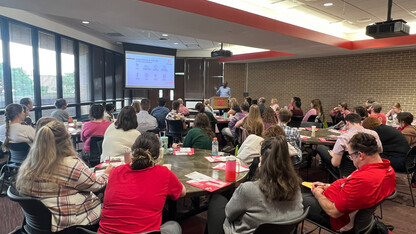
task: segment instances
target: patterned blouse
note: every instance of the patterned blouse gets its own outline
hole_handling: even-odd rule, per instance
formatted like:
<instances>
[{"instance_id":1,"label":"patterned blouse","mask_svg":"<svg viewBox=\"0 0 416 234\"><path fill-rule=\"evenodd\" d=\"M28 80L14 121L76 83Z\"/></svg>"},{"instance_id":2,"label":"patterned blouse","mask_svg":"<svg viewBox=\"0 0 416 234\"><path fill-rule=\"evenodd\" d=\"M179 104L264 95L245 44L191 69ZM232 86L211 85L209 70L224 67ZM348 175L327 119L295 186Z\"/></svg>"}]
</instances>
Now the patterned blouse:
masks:
<instances>
[{"instance_id":1,"label":"patterned blouse","mask_svg":"<svg viewBox=\"0 0 416 234\"><path fill-rule=\"evenodd\" d=\"M92 192L98 191L106 186L108 180L108 176L104 174L97 177L77 156L69 156L64 158L62 162L53 173L40 176L31 189L28 195L40 199L45 206L52 212L52 220L51 231L56 232L75 225L90 225L98 223L100 219L101 211L102 207L100 199Z\"/></svg>"}]
</instances>

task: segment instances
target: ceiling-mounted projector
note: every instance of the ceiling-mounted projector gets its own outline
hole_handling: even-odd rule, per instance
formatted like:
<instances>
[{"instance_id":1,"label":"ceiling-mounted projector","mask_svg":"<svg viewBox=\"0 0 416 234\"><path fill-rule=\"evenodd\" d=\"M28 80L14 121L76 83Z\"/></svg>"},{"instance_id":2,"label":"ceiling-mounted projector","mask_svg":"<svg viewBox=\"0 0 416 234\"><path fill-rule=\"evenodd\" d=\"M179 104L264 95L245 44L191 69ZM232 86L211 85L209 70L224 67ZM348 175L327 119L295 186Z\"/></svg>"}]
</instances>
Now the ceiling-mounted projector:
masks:
<instances>
[{"instance_id":1,"label":"ceiling-mounted projector","mask_svg":"<svg viewBox=\"0 0 416 234\"><path fill-rule=\"evenodd\" d=\"M231 51L227 50L223 50L223 43L221 43L221 49L212 51L211 53L211 57L214 58L218 58L231 57L233 55Z\"/></svg>"},{"instance_id":2,"label":"ceiling-mounted projector","mask_svg":"<svg viewBox=\"0 0 416 234\"><path fill-rule=\"evenodd\" d=\"M392 4L392 0L388 0L388 4L387 21L383 22L379 22L371 25L366 26L366 35L370 36L376 39L383 38L395 37L400 36L404 36L409 35L410 27L403 19L393 20L392 21L391 14Z\"/></svg>"}]
</instances>

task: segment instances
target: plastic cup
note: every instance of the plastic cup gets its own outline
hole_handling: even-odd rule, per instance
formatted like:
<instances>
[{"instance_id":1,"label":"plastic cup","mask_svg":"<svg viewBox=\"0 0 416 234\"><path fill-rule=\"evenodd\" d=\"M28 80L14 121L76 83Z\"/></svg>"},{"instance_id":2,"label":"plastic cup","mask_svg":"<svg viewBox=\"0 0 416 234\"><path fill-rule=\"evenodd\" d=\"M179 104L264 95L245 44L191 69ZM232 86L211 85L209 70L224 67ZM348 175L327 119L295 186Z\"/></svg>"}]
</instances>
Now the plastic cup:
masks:
<instances>
[{"instance_id":1,"label":"plastic cup","mask_svg":"<svg viewBox=\"0 0 416 234\"><path fill-rule=\"evenodd\" d=\"M311 136L314 137L315 137L316 127L317 126L312 126L312 132Z\"/></svg>"},{"instance_id":2,"label":"plastic cup","mask_svg":"<svg viewBox=\"0 0 416 234\"><path fill-rule=\"evenodd\" d=\"M224 120L228 120L227 119L228 115L227 117L228 113L226 111L223 115Z\"/></svg>"},{"instance_id":3,"label":"plastic cup","mask_svg":"<svg viewBox=\"0 0 416 234\"><path fill-rule=\"evenodd\" d=\"M237 163L236 162L236 158L232 156L228 156L227 159L226 164L225 177L226 181L235 181L236 179L236 167Z\"/></svg>"},{"instance_id":4,"label":"plastic cup","mask_svg":"<svg viewBox=\"0 0 416 234\"><path fill-rule=\"evenodd\" d=\"M79 127L77 125L77 119L73 119L73 123L75 128Z\"/></svg>"}]
</instances>

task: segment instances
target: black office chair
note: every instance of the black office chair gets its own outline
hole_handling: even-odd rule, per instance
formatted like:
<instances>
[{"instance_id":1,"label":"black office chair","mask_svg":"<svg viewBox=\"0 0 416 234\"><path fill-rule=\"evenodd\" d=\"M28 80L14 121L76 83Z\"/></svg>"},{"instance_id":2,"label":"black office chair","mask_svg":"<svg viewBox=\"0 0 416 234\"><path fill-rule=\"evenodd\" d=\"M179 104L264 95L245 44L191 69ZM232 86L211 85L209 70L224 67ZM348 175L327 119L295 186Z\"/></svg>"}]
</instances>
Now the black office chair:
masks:
<instances>
[{"instance_id":1,"label":"black office chair","mask_svg":"<svg viewBox=\"0 0 416 234\"><path fill-rule=\"evenodd\" d=\"M415 172L416 166L415 167L416 153L416 146L413 146L408 152L405 159L405 167L406 171L405 173L407 176L410 193L412 200L412 206L415 207L415 202L412 189L412 175L413 177ZM401 172L397 172L395 173L399 173Z\"/></svg>"},{"instance_id":2,"label":"black office chair","mask_svg":"<svg viewBox=\"0 0 416 234\"><path fill-rule=\"evenodd\" d=\"M5 165L2 166L0 170L0 195L3 191L3 187L6 183L6 185L10 185L14 183L16 174L17 174L18 170L20 167L22 162L25 160L30 149L30 147L27 143L23 142L19 143L9 143L9 157Z\"/></svg>"},{"instance_id":3,"label":"black office chair","mask_svg":"<svg viewBox=\"0 0 416 234\"><path fill-rule=\"evenodd\" d=\"M285 221L270 223L264 223L259 225L256 229L254 233L255 234L270 234L281 233L288 234L297 233L296 230L299 223L303 221L306 217L309 211L309 207L307 207L304 211L302 215L297 218L293 219L294 220Z\"/></svg>"},{"instance_id":4,"label":"black office chair","mask_svg":"<svg viewBox=\"0 0 416 234\"><path fill-rule=\"evenodd\" d=\"M316 119L317 115L313 115L309 116L309 117L307 121L308 122L316 122Z\"/></svg>"},{"instance_id":5,"label":"black office chair","mask_svg":"<svg viewBox=\"0 0 416 234\"><path fill-rule=\"evenodd\" d=\"M29 152L30 148L29 144L25 142L20 142L22 143L9 143L10 158L9 162L13 163L20 164L26 159L27 155Z\"/></svg>"},{"instance_id":6,"label":"black office chair","mask_svg":"<svg viewBox=\"0 0 416 234\"><path fill-rule=\"evenodd\" d=\"M100 162L102 151L102 145L104 137L102 136L92 136L90 142L90 154L88 159L88 163L90 167L93 167L99 164Z\"/></svg>"},{"instance_id":7,"label":"black office chair","mask_svg":"<svg viewBox=\"0 0 416 234\"><path fill-rule=\"evenodd\" d=\"M169 143L168 142L169 148L172 144L172 143L176 141L181 142L184 132L183 125L183 121L181 120L166 120L167 124L167 129L166 136L168 136L169 140L168 139Z\"/></svg>"},{"instance_id":8,"label":"black office chair","mask_svg":"<svg viewBox=\"0 0 416 234\"><path fill-rule=\"evenodd\" d=\"M300 127L309 127L316 126L318 128L322 128L323 126L323 124L322 123L312 122L306 121L302 121L300 125Z\"/></svg>"},{"instance_id":9,"label":"black office chair","mask_svg":"<svg viewBox=\"0 0 416 234\"><path fill-rule=\"evenodd\" d=\"M303 119L303 116L293 116L292 115L291 120L287 125L290 127L296 127L296 128L300 127L301 123Z\"/></svg>"}]
</instances>

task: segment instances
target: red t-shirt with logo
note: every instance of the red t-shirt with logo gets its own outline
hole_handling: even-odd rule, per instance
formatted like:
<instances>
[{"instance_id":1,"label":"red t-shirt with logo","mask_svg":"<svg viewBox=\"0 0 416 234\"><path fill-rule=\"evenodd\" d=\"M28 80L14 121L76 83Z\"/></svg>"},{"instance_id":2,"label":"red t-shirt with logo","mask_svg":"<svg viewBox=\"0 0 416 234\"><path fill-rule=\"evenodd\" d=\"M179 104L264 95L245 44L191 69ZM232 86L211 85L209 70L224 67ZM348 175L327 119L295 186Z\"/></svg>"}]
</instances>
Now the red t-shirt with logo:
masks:
<instances>
[{"instance_id":1,"label":"red t-shirt with logo","mask_svg":"<svg viewBox=\"0 0 416 234\"><path fill-rule=\"evenodd\" d=\"M344 214L344 215L336 219L330 217L331 227L332 229L337 231L344 227L343 231L347 231L352 229L355 215L355 211L368 208L373 206L392 194L396 188L396 180L395 173L388 160L382 159L384 163L374 163L365 165L356 171L353 172L349 177L335 181L325 191L323 195L333 202L338 211ZM350 220L350 213L353 213L353 215Z\"/></svg>"},{"instance_id":2,"label":"red t-shirt with logo","mask_svg":"<svg viewBox=\"0 0 416 234\"><path fill-rule=\"evenodd\" d=\"M126 164L115 168L111 171L104 196L104 203L101 215L100 227L98 233L139 233L160 230L162 218L162 212L167 196L174 200L178 199L182 190L182 185L174 173L165 167L158 165L141 170L132 170L130 165Z\"/></svg>"},{"instance_id":3,"label":"red t-shirt with logo","mask_svg":"<svg viewBox=\"0 0 416 234\"><path fill-rule=\"evenodd\" d=\"M382 123L382 124L386 124L387 123L387 119L385 114L384 113L381 113L377 114L370 114L371 117L375 117L379 119Z\"/></svg>"}]
</instances>

